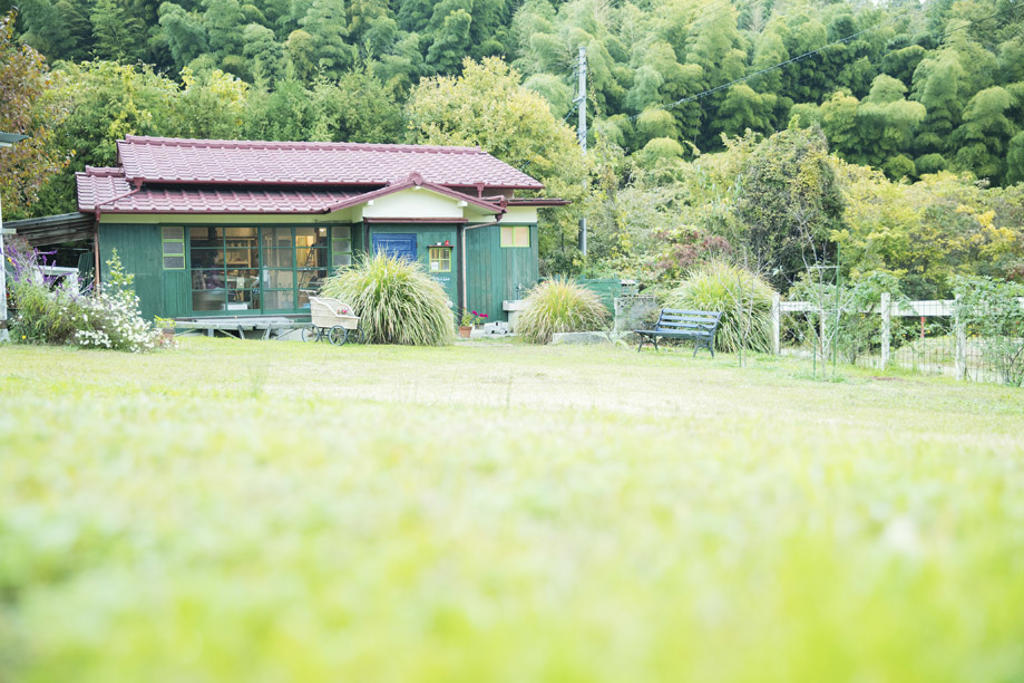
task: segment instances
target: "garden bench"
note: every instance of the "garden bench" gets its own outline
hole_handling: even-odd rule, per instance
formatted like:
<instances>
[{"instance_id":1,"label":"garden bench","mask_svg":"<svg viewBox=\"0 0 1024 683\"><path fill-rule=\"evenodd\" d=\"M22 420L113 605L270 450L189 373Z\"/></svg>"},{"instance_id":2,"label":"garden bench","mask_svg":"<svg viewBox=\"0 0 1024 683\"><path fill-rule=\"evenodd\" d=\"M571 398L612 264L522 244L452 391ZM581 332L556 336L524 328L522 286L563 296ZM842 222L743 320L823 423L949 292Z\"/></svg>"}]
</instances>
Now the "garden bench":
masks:
<instances>
[{"instance_id":1,"label":"garden bench","mask_svg":"<svg viewBox=\"0 0 1024 683\"><path fill-rule=\"evenodd\" d=\"M666 308L661 310L659 318L654 328L649 330L633 330L640 338L638 353L645 343L651 343L658 350L658 337L689 339L694 339L694 358L699 348L706 347L714 358L714 339L721 320L722 312L684 310Z\"/></svg>"}]
</instances>

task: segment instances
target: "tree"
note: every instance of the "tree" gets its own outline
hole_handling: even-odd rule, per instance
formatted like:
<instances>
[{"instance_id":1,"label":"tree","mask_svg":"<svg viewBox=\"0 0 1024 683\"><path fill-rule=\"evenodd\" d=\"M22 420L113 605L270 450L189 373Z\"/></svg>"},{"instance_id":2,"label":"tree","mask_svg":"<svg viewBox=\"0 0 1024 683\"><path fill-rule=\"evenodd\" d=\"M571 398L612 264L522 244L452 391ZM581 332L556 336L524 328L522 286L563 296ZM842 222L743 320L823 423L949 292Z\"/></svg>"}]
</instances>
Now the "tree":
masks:
<instances>
[{"instance_id":1,"label":"tree","mask_svg":"<svg viewBox=\"0 0 1024 683\"><path fill-rule=\"evenodd\" d=\"M1005 114L1017 101L1005 88L994 86L980 91L972 97L963 113L963 124L954 132L953 140L959 147L953 161L960 169L972 171L977 177L990 179L995 183L1000 183L1005 170L1004 161L1008 143L1015 130Z\"/></svg>"},{"instance_id":2,"label":"tree","mask_svg":"<svg viewBox=\"0 0 1024 683\"><path fill-rule=\"evenodd\" d=\"M13 35L15 13L11 12L0 18L0 131L29 135L28 139L10 147L0 148L0 168L3 174L3 182L0 186L0 196L5 214L15 216L27 213L37 198L42 185L68 163L68 153L59 149L54 140L54 128L67 114L65 103L55 100L43 101L42 96L50 86L50 77L43 56L31 47L18 42Z\"/></svg>"},{"instance_id":3,"label":"tree","mask_svg":"<svg viewBox=\"0 0 1024 683\"><path fill-rule=\"evenodd\" d=\"M86 59L92 42L92 28L88 16L88 7L80 0L28 0L22 3L23 18L28 30L22 38L24 42L31 45L52 60L61 59Z\"/></svg>"},{"instance_id":4,"label":"tree","mask_svg":"<svg viewBox=\"0 0 1024 683\"><path fill-rule=\"evenodd\" d=\"M914 163L903 154L911 150L917 128L926 115L925 107L921 104L903 99L907 88L902 82L888 75L880 74L873 81L869 95L862 101L844 91L837 92L821 106L819 119L828 139L839 154L849 161L884 168L895 178L915 174Z\"/></svg>"},{"instance_id":5,"label":"tree","mask_svg":"<svg viewBox=\"0 0 1024 683\"><path fill-rule=\"evenodd\" d=\"M98 0L91 15L96 55L102 58L126 62L134 62L142 59L145 49L146 27L138 17L131 13L122 0Z\"/></svg>"},{"instance_id":6,"label":"tree","mask_svg":"<svg viewBox=\"0 0 1024 683\"><path fill-rule=\"evenodd\" d=\"M396 100L394 94L368 70L347 72L336 84L325 82L318 83L313 89L312 100L318 115L311 135L316 139L336 141L390 143L401 142L404 134L405 123L401 107Z\"/></svg>"},{"instance_id":7,"label":"tree","mask_svg":"<svg viewBox=\"0 0 1024 683\"><path fill-rule=\"evenodd\" d=\"M844 203L829 157L825 137L821 130L792 128L775 134L760 144L742 167L735 213L745 229L753 263L766 269L769 279L777 289L784 290L811 265L819 264L832 257L832 234L841 229Z\"/></svg>"},{"instance_id":8,"label":"tree","mask_svg":"<svg viewBox=\"0 0 1024 683\"><path fill-rule=\"evenodd\" d=\"M338 78L355 63L356 55L356 48L345 41L348 35L348 20L343 0L314 0L305 15L299 22L302 27L312 38L312 48L315 67L329 78Z\"/></svg>"},{"instance_id":9,"label":"tree","mask_svg":"<svg viewBox=\"0 0 1024 683\"><path fill-rule=\"evenodd\" d=\"M175 63L179 68L186 65L206 51L208 47L206 29L200 15L195 12L188 12L179 5L172 2L165 2L160 5L159 12L159 23L167 37L168 45Z\"/></svg>"},{"instance_id":10,"label":"tree","mask_svg":"<svg viewBox=\"0 0 1024 683\"><path fill-rule=\"evenodd\" d=\"M243 32L243 39L244 43L243 54L246 59L250 61L254 80L268 87L273 87L277 80L284 77L286 66L283 46L275 40L273 31L256 23L251 23L246 26Z\"/></svg>"},{"instance_id":11,"label":"tree","mask_svg":"<svg viewBox=\"0 0 1024 683\"><path fill-rule=\"evenodd\" d=\"M442 76L423 80L412 92L406 109L411 143L477 145L497 157L543 182L549 195L579 200L583 198L587 167L577 145L574 133L565 123L554 118L544 99L521 85L519 74L499 58L486 58L479 63L468 58L462 63L463 74L458 77ZM556 229L544 232L541 237L542 256L548 257L562 241L557 232L563 230L574 235L579 208L570 207L550 213L548 219Z\"/></svg>"}]
</instances>

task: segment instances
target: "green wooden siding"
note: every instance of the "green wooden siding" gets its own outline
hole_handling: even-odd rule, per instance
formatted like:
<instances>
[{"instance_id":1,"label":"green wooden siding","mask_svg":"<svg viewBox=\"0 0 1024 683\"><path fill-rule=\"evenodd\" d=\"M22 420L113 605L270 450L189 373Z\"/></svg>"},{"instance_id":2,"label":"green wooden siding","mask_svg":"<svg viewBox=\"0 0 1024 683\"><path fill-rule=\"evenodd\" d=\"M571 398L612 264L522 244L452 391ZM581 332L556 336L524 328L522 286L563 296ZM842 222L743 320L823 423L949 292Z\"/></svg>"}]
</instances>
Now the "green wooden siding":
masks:
<instances>
[{"instance_id":1,"label":"green wooden siding","mask_svg":"<svg viewBox=\"0 0 1024 683\"><path fill-rule=\"evenodd\" d=\"M401 233L416 234L417 261L421 263L425 270L429 270L428 247L448 240L452 246L452 267L451 272L443 273L431 273L431 276L441 284L452 303L453 309L457 306L458 298L458 267L461 259L457 245L457 230L455 225L445 224L371 224L370 229L370 242L372 246L374 234Z\"/></svg>"},{"instance_id":2,"label":"green wooden siding","mask_svg":"<svg viewBox=\"0 0 1024 683\"><path fill-rule=\"evenodd\" d=\"M485 226L466 230L467 272L467 293L466 308L489 316L489 320L504 320L502 303L505 286L504 277L504 260L499 243L500 232L498 226Z\"/></svg>"},{"instance_id":3,"label":"green wooden siding","mask_svg":"<svg viewBox=\"0 0 1024 683\"><path fill-rule=\"evenodd\" d=\"M538 281L538 231L536 224L530 224L530 244L528 248L500 247L500 225L475 228L466 231L467 253L467 308L488 314L489 320L507 320L507 314L503 309L503 300L513 300L525 297L526 293Z\"/></svg>"},{"instance_id":4,"label":"green wooden siding","mask_svg":"<svg viewBox=\"0 0 1024 683\"><path fill-rule=\"evenodd\" d=\"M115 248L127 274L133 274L135 291L140 300L141 315L148 320L157 315L165 316L165 295L162 264L162 241L159 225L109 224L101 224L98 229L101 266L101 282L109 282L109 268L107 264Z\"/></svg>"},{"instance_id":5,"label":"green wooden siding","mask_svg":"<svg viewBox=\"0 0 1024 683\"><path fill-rule=\"evenodd\" d=\"M189 315L191 311L191 293L190 274L188 270L164 270L163 275L163 296L162 300L163 306L161 317L184 317Z\"/></svg>"},{"instance_id":6,"label":"green wooden siding","mask_svg":"<svg viewBox=\"0 0 1024 683\"><path fill-rule=\"evenodd\" d=\"M162 238L160 224L117 224L103 223L98 227L103 281L109 281L109 269L106 262L116 247L126 271L135 275L135 287L144 317L185 317L195 315L192 309L190 270L163 270L162 265ZM502 301L520 298L538 281L538 228L531 223L529 248L501 248L500 243L500 225L472 228L465 231L466 261L466 308L487 314L489 320L506 320L508 315L502 309ZM415 233L417 237L417 258L427 269L429 246L449 241L452 246L451 272L432 274L442 285L455 306L459 300L459 272L464 262L459 250L457 225L451 224L371 224L365 232L363 223L351 225L353 254L366 251L372 243L372 235L376 233ZM210 227L228 227L211 221ZM216 312L221 316L232 312Z\"/></svg>"},{"instance_id":7,"label":"green wooden siding","mask_svg":"<svg viewBox=\"0 0 1024 683\"><path fill-rule=\"evenodd\" d=\"M502 248L505 265L503 299L513 300L525 297L526 292L535 285L539 277L538 265L539 261L538 242L538 230L536 225L530 225L530 248Z\"/></svg>"}]
</instances>

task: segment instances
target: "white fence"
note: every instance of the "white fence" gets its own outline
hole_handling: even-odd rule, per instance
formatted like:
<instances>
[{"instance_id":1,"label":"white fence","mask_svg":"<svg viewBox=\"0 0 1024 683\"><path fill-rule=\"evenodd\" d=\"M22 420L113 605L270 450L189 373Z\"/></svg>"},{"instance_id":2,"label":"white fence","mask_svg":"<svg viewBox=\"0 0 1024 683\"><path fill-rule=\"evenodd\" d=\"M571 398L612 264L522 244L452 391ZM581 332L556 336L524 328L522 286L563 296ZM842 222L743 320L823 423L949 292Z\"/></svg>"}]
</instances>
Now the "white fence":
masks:
<instances>
[{"instance_id":1,"label":"white fence","mask_svg":"<svg viewBox=\"0 0 1024 683\"><path fill-rule=\"evenodd\" d=\"M891 363L892 333L892 319L896 317L903 318L920 318L924 329L924 320L928 318L951 318L953 373L958 379L968 379L968 343L965 326L958 318L956 299L893 302L890 293L882 293L878 304L867 309L856 310L842 309L843 313L879 314L880 318L879 344L880 348L879 366L884 369ZM805 301L783 301L777 293L773 298L771 313L772 346L775 354L781 353L781 321L783 313L818 313L820 328L818 334L822 358L828 356L829 337L826 333L826 320L837 315L836 309L817 303ZM1024 306L1024 297L1019 302Z\"/></svg>"}]
</instances>

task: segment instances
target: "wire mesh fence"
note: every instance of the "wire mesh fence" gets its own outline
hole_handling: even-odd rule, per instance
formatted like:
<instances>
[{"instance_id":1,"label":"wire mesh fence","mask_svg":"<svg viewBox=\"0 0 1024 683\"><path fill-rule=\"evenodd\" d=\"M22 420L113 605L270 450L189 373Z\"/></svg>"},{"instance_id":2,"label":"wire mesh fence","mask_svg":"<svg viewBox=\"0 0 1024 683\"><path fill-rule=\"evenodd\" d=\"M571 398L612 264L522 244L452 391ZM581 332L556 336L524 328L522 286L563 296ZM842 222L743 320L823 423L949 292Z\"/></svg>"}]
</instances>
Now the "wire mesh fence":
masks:
<instances>
[{"instance_id":1,"label":"wire mesh fence","mask_svg":"<svg viewBox=\"0 0 1024 683\"><path fill-rule=\"evenodd\" d=\"M1014 334L986 334L968 321L978 319L979 310L967 310L956 300L893 301L889 295L883 293L877 305L859 310L830 307L821 302L775 300L773 307L773 342L776 352L808 357L816 369L837 361L880 370L895 367L926 374L947 376L969 381L996 382L1020 386L1024 381L1024 329L1013 329Z\"/></svg>"}]
</instances>

